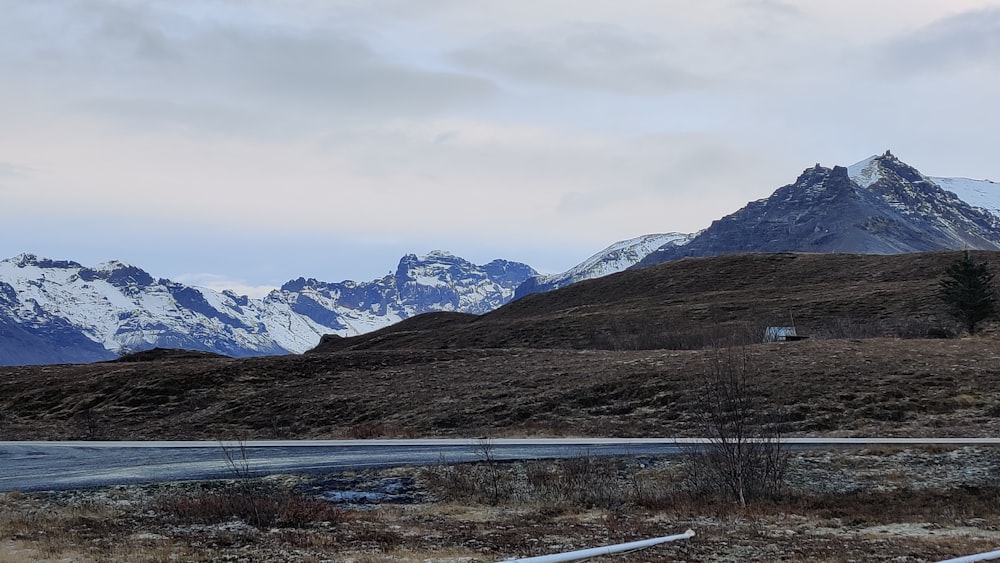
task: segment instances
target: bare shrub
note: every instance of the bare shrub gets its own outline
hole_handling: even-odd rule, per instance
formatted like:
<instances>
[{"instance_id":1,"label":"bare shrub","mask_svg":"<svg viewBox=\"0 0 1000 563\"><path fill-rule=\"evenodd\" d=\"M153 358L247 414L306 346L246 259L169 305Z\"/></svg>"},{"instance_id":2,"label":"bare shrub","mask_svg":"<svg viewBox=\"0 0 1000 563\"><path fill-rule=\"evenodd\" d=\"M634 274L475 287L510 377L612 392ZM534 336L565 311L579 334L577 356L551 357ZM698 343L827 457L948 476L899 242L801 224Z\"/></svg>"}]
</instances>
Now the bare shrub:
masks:
<instances>
[{"instance_id":1,"label":"bare shrub","mask_svg":"<svg viewBox=\"0 0 1000 563\"><path fill-rule=\"evenodd\" d=\"M631 489L619 473L618 462L610 458L593 456L587 453L580 456L563 460L559 462L529 462L526 466L526 480L532 499L550 504L578 508L617 508L632 501Z\"/></svg>"},{"instance_id":2,"label":"bare shrub","mask_svg":"<svg viewBox=\"0 0 1000 563\"><path fill-rule=\"evenodd\" d=\"M697 350L711 347L721 341L748 344L759 342L764 330L765 325L752 321L722 321L708 324L664 325L663 320L655 317L634 317L613 318L608 321L607 325L591 334L587 347L620 351L647 350L658 349L681 350Z\"/></svg>"},{"instance_id":3,"label":"bare shrub","mask_svg":"<svg viewBox=\"0 0 1000 563\"><path fill-rule=\"evenodd\" d=\"M301 527L320 522L342 522L343 512L325 501L305 496L299 493L260 486L254 488L253 494L248 494L247 487L231 485L222 489L193 495L175 495L164 497L157 502L157 508L181 523L213 524L239 520L249 523L259 528L279 525Z\"/></svg>"},{"instance_id":4,"label":"bare shrub","mask_svg":"<svg viewBox=\"0 0 1000 563\"><path fill-rule=\"evenodd\" d=\"M169 507L171 512L181 519L199 519L212 523L224 522L235 518L251 524L259 528L272 526L279 523L289 525L319 521L333 522L341 519L340 511L321 500L294 493L263 486L258 480L254 479L249 449L245 440L241 439L233 443L219 442L223 458L234 480L223 492L210 493L184 499L176 499Z\"/></svg>"},{"instance_id":5,"label":"bare shrub","mask_svg":"<svg viewBox=\"0 0 1000 563\"><path fill-rule=\"evenodd\" d=\"M353 439L366 439L385 438L389 437L396 438L414 438L419 437L417 432L414 429L380 422L364 422L352 426L346 429L346 437Z\"/></svg>"},{"instance_id":6,"label":"bare shrub","mask_svg":"<svg viewBox=\"0 0 1000 563\"><path fill-rule=\"evenodd\" d=\"M756 384L759 375L746 348L741 346L728 346L716 350L704 372L699 404L701 429L711 443L702 448L693 448L689 453L688 466L690 470L688 481L694 493L721 495L736 501L742 506L759 499L775 497L780 493L783 485L788 456L780 441L780 418L765 412Z\"/></svg>"},{"instance_id":7,"label":"bare shrub","mask_svg":"<svg viewBox=\"0 0 1000 563\"><path fill-rule=\"evenodd\" d=\"M474 451L482 458L482 462L486 468L492 502L495 504L500 502L501 496L502 483L501 476L495 455L495 444L489 437L483 437L478 440Z\"/></svg>"},{"instance_id":8,"label":"bare shrub","mask_svg":"<svg viewBox=\"0 0 1000 563\"><path fill-rule=\"evenodd\" d=\"M513 503L540 504L557 511L584 508L599 508L616 509L635 502L634 467L627 461L584 453L579 456L560 460L544 460L487 464L483 462L448 465L444 463L423 469L422 477L427 486L438 496L446 500L490 504Z\"/></svg>"},{"instance_id":9,"label":"bare shrub","mask_svg":"<svg viewBox=\"0 0 1000 563\"><path fill-rule=\"evenodd\" d=\"M874 319L860 319L847 316L826 319L821 326L812 331L811 337L825 339L866 339L883 337L909 339L936 338L953 338L957 335L953 330L933 320L923 320L911 318L898 318L886 320Z\"/></svg>"},{"instance_id":10,"label":"bare shrub","mask_svg":"<svg viewBox=\"0 0 1000 563\"><path fill-rule=\"evenodd\" d=\"M850 317L830 318L824 322L822 327L813 332L813 336L818 338L831 339L860 339L875 338L881 336L886 336L888 332L881 322L868 319L863 320Z\"/></svg>"},{"instance_id":11,"label":"bare shrub","mask_svg":"<svg viewBox=\"0 0 1000 563\"><path fill-rule=\"evenodd\" d=\"M442 498L455 501L472 501L495 505L512 500L515 495L517 476L511 464L504 464L496 459L492 439L482 438L477 441L474 451L480 458L479 462L450 464L442 458L439 463L424 470L422 474L429 488Z\"/></svg>"}]
</instances>

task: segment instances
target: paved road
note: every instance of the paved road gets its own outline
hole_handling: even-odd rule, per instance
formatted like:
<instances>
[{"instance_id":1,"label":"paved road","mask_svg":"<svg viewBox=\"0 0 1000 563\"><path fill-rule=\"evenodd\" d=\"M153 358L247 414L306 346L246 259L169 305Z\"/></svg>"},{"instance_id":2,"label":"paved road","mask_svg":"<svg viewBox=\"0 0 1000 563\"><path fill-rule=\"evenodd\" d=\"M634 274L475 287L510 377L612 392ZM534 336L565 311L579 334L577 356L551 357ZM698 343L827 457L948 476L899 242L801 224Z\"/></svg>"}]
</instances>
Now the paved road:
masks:
<instances>
[{"instance_id":1,"label":"paved road","mask_svg":"<svg viewBox=\"0 0 1000 563\"><path fill-rule=\"evenodd\" d=\"M449 439L418 440L249 441L242 444L246 454L244 458L239 443L199 442L0 442L0 491L19 491L72 489L131 483L233 477L233 472L226 460L225 447L241 467L245 458L249 472L255 475L283 473L317 473L368 467L426 464L482 460L483 440ZM676 454L684 448L706 443L704 439L497 439L487 441L494 459L532 459L573 457L585 454L602 455ZM915 445L934 444L960 444L1000 445L1000 439L909 439L889 438L855 439L801 438L785 440L793 447L821 448L883 444Z\"/></svg>"}]
</instances>

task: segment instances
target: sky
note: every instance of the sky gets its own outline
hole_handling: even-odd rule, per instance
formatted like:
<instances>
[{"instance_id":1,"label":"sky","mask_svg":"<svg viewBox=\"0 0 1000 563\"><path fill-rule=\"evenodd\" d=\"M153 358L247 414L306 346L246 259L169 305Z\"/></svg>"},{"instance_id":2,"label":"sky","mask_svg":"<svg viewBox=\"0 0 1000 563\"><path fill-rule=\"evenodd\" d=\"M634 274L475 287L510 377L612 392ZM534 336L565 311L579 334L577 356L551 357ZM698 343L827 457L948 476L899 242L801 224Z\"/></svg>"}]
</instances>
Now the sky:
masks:
<instances>
[{"instance_id":1,"label":"sky","mask_svg":"<svg viewBox=\"0 0 1000 563\"><path fill-rule=\"evenodd\" d=\"M887 149L928 175L1000 180L997 137L1000 130L1000 0L508 0L0 0L0 259L26 252L93 265L115 259L138 265L157 277L257 296L300 275L325 281L370 280L394 270L403 254L444 250L480 264L499 258L524 262L545 273L564 271L614 242L650 233L693 232L788 183L813 164L846 166Z\"/></svg>"}]
</instances>

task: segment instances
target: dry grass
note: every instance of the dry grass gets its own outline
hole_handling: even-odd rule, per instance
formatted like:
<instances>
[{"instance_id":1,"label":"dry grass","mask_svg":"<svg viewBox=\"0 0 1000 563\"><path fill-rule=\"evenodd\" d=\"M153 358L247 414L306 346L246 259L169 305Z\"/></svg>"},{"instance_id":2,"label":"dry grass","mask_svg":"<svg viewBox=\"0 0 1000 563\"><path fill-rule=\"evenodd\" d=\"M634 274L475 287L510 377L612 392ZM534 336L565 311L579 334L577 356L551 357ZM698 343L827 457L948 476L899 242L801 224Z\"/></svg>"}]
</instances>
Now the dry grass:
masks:
<instances>
[{"instance_id":1,"label":"dry grass","mask_svg":"<svg viewBox=\"0 0 1000 563\"><path fill-rule=\"evenodd\" d=\"M249 514L224 516L224 493L232 490L233 483L197 483L124 487L85 492L6 494L0 502L0 560L149 561L494 561L515 555L530 556L677 533L691 527L698 535L693 539L621 557L615 561L885 561L908 562L930 561L994 549L1000 539L1000 488L991 472L999 453L989 449L930 450L911 450L801 453L792 461L790 488L782 497L743 508L718 498L691 496L676 480L686 473L673 459L611 459L588 457L564 461L498 464L508 492L502 499L467 487L442 474L443 467L366 473L368 479L413 474L417 488L436 500L412 504L317 508L318 497L305 501L309 508L296 518L277 518L263 526L250 525ZM328 477L315 482L290 479L255 483L262 496L294 498L319 482L335 482ZM487 490L492 485L482 463L452 467ZM905 484L887 474L894 470L907 475Z\"/></svg>"},{"instance_id":2,"label":"dry grass","mask_svg":"<svg viewBox=\"0 0 1000 563\"><path fill-rule=\"evenodd\" d=\"M678 436L699 434L697 381L711 361L712 351L588 351L518 350L424 350L361 352L237 360L225 359L0 369L0 410L6 414L0 433L3 439L214 439L218 436L241 436L248 439L449 436ZM784 413L788 435L991 436L1000 432L1000 340L989 336L951 340L821 340L749 346L748 351L760 372L761 401L769 411Z\"/></svg>"},{"instance_id":3,"label":"dry grass","mask_svg":"<svg viewBox=\"0 0 1000 563\"><path fill-rule=\"evenodd\" d=\"M337 523L344 519L343 512L327 503L298 493L256 484L238 483L218 490L200 491L196 494L163 498L154 510L167 514L178 522L188 524L217 524L227 522L235 518L257 527L285 526L296 527L316 522Z\"/></svg>"}]
</instances>

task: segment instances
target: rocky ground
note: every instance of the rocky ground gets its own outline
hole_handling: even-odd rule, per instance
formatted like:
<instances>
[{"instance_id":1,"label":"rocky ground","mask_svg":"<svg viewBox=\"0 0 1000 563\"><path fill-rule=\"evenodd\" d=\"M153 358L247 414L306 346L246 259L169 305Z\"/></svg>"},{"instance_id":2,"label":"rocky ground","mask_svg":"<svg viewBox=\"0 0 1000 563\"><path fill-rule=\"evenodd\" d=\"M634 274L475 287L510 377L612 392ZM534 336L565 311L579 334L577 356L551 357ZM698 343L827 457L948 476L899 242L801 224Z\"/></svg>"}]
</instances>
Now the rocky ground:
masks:
<instances>
[{"instance_id":1,"label":"rocky ground","mask_svg":"<svg viewBox=\"0 0 1000 563\"><path fill-rule=\"evenodd\" d=\"M0 498L0 561L356 561L494 561L517 556L532 556L694 531L696 537L607 560L612 561L866 561L925 562L998 549L1000 540L1000 450L969 448L892 448L791 453L782 493L744 508L699 488L693 458L610 459L586 457L555 462L491 463L396 469L308 477L280 476L257 480L173 483L49 493L8 493Z\"/></svg>"}]
</instances>

